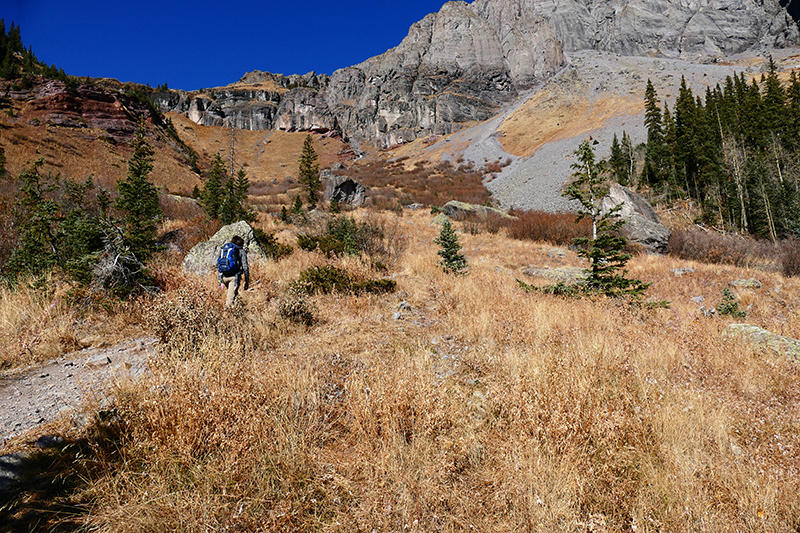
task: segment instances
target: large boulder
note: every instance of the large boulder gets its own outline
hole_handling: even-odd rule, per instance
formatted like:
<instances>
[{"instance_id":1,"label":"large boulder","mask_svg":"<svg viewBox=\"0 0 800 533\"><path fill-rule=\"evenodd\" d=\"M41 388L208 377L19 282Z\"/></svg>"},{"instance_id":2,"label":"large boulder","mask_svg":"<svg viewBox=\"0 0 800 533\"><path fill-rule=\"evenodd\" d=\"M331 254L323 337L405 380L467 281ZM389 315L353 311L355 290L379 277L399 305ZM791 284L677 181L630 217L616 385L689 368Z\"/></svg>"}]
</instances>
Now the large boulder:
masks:
<instances>
[{"instance_id":1,"label":"large boulder","mask_svg":"<svg viewBox=\"0 0 800 533\"><path fill-rule=\"evenodd\" d=\"M492 214L502 218L510 219L514 218L503 211L497 208L451 200L442 207L442 211L450 218L456 220L460 220L471 217L485 218Z\"/></svg>"},{"instance_id":2,"label":"large boulder","mask_svg":"<svg viewBox=\"0 0 800 533\"><path fill-rule=\"evenodd\" d=\"M244 240L248 256L248 262L258 259L267 260L267 256L261 247L257 243L253 229L247 222L242 221L223 227L207 241L201 242L194 246L185 257L182 263L183 270L196 275L205 275L215 271L216 259L220 250L225 243L230 242L231 238L238 235Z\"/></svg>"},{"instance_id":3,"label":"large boulder","mask_svg":"<svg viewBox=\"0 0 800 533\"><path fill-rule=\"evenodd\" d=\"M671 232L669 228L661 224L656 212L642 196L621 185L613 184L610 188L608 193L601 202L601 209L606 212L621 204L619 216L626 224L621 228L621 232L630 242L641 245L645 250L651 253L665 253L667 248Z\"/></svg>"},{"instance_id":4,"label":"large boulder","mask_svg":"<svg viewBox=\"0 0 800 533\"><path fill-rule=\"evenodd\" d=\"M326 181L326 186L324 194L324 198L329 201L334 199L340 204L348 204L359 208L364 203L366 195L366 189L361 183L346 176L332 175L332 173Z\"/></svg>"}]
</instances>

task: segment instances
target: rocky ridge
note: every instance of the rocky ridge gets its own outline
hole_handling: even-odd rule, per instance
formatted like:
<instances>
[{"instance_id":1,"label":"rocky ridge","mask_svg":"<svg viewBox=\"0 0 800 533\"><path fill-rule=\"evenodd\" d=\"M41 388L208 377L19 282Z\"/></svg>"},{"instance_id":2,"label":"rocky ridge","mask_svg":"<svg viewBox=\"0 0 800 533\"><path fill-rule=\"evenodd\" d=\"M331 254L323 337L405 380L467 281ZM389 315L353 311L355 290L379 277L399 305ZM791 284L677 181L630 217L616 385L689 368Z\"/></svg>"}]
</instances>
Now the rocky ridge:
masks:
<instances>
[{"instance_id":1,"label":"rocky ridge","mask_svg":"<svg viewBox=\"0 0 800 533\"><path fill-rule=\"evenodd\" d=\"M792 46L800 43L798 27L778 0L552 0L476 0L470 4L460 1L445 3L438 13L432 13L411 26L407 37L396 47L356 65L337 70L331 76L314 74L284 76L256 71L246 74L235 86L194 93L175 91L156 93L153 97L163 110L184 113L199 124L258 130L338 132L355 144L369 143L385 148L430 136L451 134L468 123L490 119L527 91L553 76L568 63L564 53L592 50L631 56L655 56L705 62L716 62L731 54ZM273 89L251 87L266 84Z\"/></svg>"}]
</instances>

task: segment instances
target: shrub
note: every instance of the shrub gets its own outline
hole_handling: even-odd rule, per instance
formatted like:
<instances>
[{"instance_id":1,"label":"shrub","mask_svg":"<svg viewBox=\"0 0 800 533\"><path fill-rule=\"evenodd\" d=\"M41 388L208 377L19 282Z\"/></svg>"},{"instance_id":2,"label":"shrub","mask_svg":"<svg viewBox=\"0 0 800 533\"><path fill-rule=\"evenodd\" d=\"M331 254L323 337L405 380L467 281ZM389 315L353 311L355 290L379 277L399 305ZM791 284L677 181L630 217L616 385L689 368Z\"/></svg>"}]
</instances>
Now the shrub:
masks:
<instances>
[{"instance_id":1,"label":"shrub","mask_svg":"<svg viewBox=\"0 0 800 533\"><path fill-rule=\"evenodd\" d=\"M315 315L313 307L308 300L306 294L298 291L294 288L290 287L284 298L281 299L278 306L278 315L282 318L291 322L309 327L314 325L316 321Z\"/></svg>"},{"instance_id":2,"label":"shrub","mask_svg":"<svg viewBox=\"0 0 800 533\"><path fill-rule=\"evenodd\" d=\"M591 224L587 219L576 223L574 214L566 213L548 213L541 211L511 211L511 215L516 219L505 219L501 222L507 229L509 237L519 240L529 240L537 242L545 242L563 246L571 244L575 238L587 237L591 235Z\"/></svg>"},{"instance_id":3,"label":"shrub","mask_svg":"<svg viewBox=\"0 0 800 533\"><path fill-rule=\"evenodd\" d=\"M317 250L329 257L335 256L365 254L377 265L392 263L396 261L405 249L406 240L396 227L387 228L381 220L369 218L357 223L353 218L342 216L329 219L325 231L320 235L299 234L297 238L299 247L304 250L309 251Z\"/></svg>"},{"instance_id":4,"label":"shrub","mask_svg":"<svg viewBox=\"0 0 800 533\"><path fill-rule=\"evenodd\" d=\"M278 242L273 233L268 234L259 228L254 228L254 234L257 242L268 257L276 261L291 254L294 250L293 247Z\"/></svg>"},{"instance_id":5,"label":"shrub","mask_svg":"<svg viewBox=\"0 0 800 533\"><path fill-rule=\"evenodd\" d=\"M362 294L367 293L375 293L379 294L393 292L396 288L396 282L388 279L374 279L358 280L346 271L331 265L315 266L302 271L298 279L290 287L294 292L305 294L326 294L334 292Z\"/></svg>"},{"instance_id":6,"label":"shrub","mask_svg":"<svg viewBox=\"0 0 800 533\"><path fill-rule=\"evenodd\" d=\"M734 318L746 318L747 312L740 309L738 300L727 287L723 291L723 301L716 307L717 313L721 316L730 316Z\"/></svg>"},{"instance_id":7,"label":"shrub","mask_svg":"<svg viewBox=\"0 0 800 533\"><path fill-rule=\"evenodd\" d=\"M781 262L782 272L784 276L800 276L800 241L795 238L791 238L784 241L780 258Z\"/></svg>"},{"instance_id":8,"label":"shrub","mask_svg":"<svg viewBox=\"0 0 800 533\"><path fill-rule=\"evenodd\" d=\"M674 230L671 235L667 251L669 255L679 258L713 264L727 264L742 267L751 267L756 262L764 260L778 260L776 248L771 242L744 237L718 234L719 233L687 230Z\"/></svg>"}]
</instances>

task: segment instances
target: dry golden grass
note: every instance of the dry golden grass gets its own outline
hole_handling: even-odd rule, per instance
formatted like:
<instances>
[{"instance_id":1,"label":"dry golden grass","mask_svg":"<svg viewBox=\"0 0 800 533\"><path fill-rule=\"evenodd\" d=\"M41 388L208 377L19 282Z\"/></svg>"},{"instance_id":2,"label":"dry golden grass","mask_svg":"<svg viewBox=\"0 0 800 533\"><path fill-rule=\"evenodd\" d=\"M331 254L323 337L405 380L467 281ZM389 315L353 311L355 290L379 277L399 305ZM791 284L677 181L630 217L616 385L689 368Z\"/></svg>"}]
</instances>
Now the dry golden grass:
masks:
<instances>
[{"instance_id":1,"label":"dry golden grass","mask_svg":"<svg viewBox=\"0 0 800 533\"><path fill-rule=\"evenodd\" d=\"M528 156L546 143L575 137L600 127L615 115L637 115L643 111L643 103L640 96L631 96L627 97L611 94L591 98L587 88L577 81L568 87L556 86L548 87L540 91L506 119L498 130L502 134L501 143L506 152L519 156Z\"/></svg>"},{"instance_id":2,"label":"dry golden grass","mask_svg":"<svg viewBox=\"0 0 800 533\"><path fill-rule=\"evenodd\" d=\"M720 334L730 319L704 318L690 299L701 294L712 307L721 300L721 290L732 278L759 277L765 287L737 293L743 306L750 306L747 321L795 338L800 337L800 279L728 266L712 266L666 257L638 256L629 263L630 275L654 283L647 296L672 301L671 309L646 310L609 300L571 300L520 291L515 280L522 265L553 265L546 244L511 240L501 234L458 234L471 269L467 277L446 276L438 266L431 215L419 212L398 217L379 213L411 239L407 251L390 270L399 292L384 296L327 295L310 297L318 321L310 328L279 319L276 308L288 285L306 268L327 262L321 255L297 250L282 261L253 264L253 290L243 294L241 306L226 313L214 279L183 276L167 260L156 267L160 276L175 276L174 286L141 312L164 340L147 379L119 390L115 416L97 427L113 437L113 446L97 446L86 488L73 497L92 506L81 522L97 531L697 531L794 531L800 525L799 390L797 363ZM352 258L333 261L349 271L371 272L368 261ZM298 229L290 226L277 234L281 242L291 242ZM691 266L696 272L677 278L670 269ZM393 316L404 299L413 308ZM579 258L568 252L566 263L580 265Z\"/></svg>"},{"instance_id":3,"label":"dry golden grass","mask_svg":"<svg viewBox=\"0 0 800 533\"><path fill-rule=\"evenodd\" d=\"M97 185L113 190L117 181L126 178L127 162L132 153L130 147L123 143L116 144L100 138L108 134L103 130L78 129L36 123L43 113L32 104L23 102L13 102L13 118L4 112L0 117L0 128L2 132L2 143L7 160L6 169L11 177L28 169L31 163L41 157L45 161L40 173L58 175L82 182L91 175ZM160 135L147 139L155 148L154 167L149 179L158 187L168 192L189 195L195 186L201 183L198 176L191 171L183 157L169 147L172 140Z\"/></svg>"}]
</instances>

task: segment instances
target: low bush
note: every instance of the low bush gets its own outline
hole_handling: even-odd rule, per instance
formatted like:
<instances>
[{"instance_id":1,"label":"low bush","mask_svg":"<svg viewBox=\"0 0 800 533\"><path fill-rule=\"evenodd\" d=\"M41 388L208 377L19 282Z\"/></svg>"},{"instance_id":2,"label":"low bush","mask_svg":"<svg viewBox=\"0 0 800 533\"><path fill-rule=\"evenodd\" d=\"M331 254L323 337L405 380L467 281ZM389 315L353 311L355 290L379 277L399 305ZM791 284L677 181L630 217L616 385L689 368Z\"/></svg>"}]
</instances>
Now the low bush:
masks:
<instances>
[{"instance_id":1,"label":"low bush","mask_svg":"<svg viewBox=\"0 0 800 533\"><path fill-rule=\"evenodd\" d=\"M315 312L311 303L309 302L306 294L297 290L296 287L290 287L286 294L280 301L278 307L278 316L293 323L303 325L308 327L313 326L316 322Z\"/></svg>"},{"instance_id":2,"label":"low bush","mask_svg":"<svg viewBox=\"0 0 800 533\"><path fill-rule=\"evenodd\" d=\"M345 270L329 265L311 267L301 272L299 278L290 286L290 290L299 294L328 294L334 292L359 294L370 293L382 294L392 292L396 289L396 282L388 279L372 279L360 280L355 278Z\"/></svg>"},{"instance_id":3,"label":"low bush","mask_svg":"<svg viewBox=\"0 0 800 533\"><path fill-rule=\"evenodd\" d=\"M689 230L673 230L668 246L667 254L678 258L714 264L726 264L741 267L750 267L765 260L778 261L778 250L774 244L769 241L759 240L740 236L722 235L717 233Z\"/></svg>"},{"instance_id":4,"label":"low bush","mask_svg":"<svg viewBox=\"0 0 800 533\"><path fill-rule=\"evenodd\" d=\"M783 275L788 277L793 276L800 276L800 240L794 238L790 238L783 242L781 254L780 258Z\"/></svg>"},{"instance_id":5,"label":"low bush","mask_svg":"<svg viewBox=\"0 0 800 533\"><path fill-rule=\"evenodd\" d=\"M297 236L298 246L302 249L308 251L318 251L329 257L364 253L372 260L375 265L385 265L395 263L404 250L406 241L402 234L395 228L388 228L380 218L368 218L359 222L352 218L344 216L330 218L322 234L301 234Z\"/></svg>"},{"instance_id":6,"label":"low bush","mask_svg":"<svg viewBox=\"0 0 800 533\"><path fill-rule=\"evenodd\" d=\"M268 234L259 228L254 228L254 234L257 242L268 257L276 261L291 254L294 250L292 246L287 245L278 242L273 233Z\"/></svg>"},{"instance_id":7,"label":"low bush","mask_svg":"<svg viewBox=\"0 0 800 533\"><path fill-rule=\"evenodd\" d=\"M569 213L549 213L541 211L519 211L513 210L509 213L516 219L506 219L504 223L510 238L521 240L529 240L539 242L546 242L561 246L572 244L575 238L582 238L591 237L591 223L586 219L578 223L575 222L575 214Z\"/></svg>"}]
</instances>

